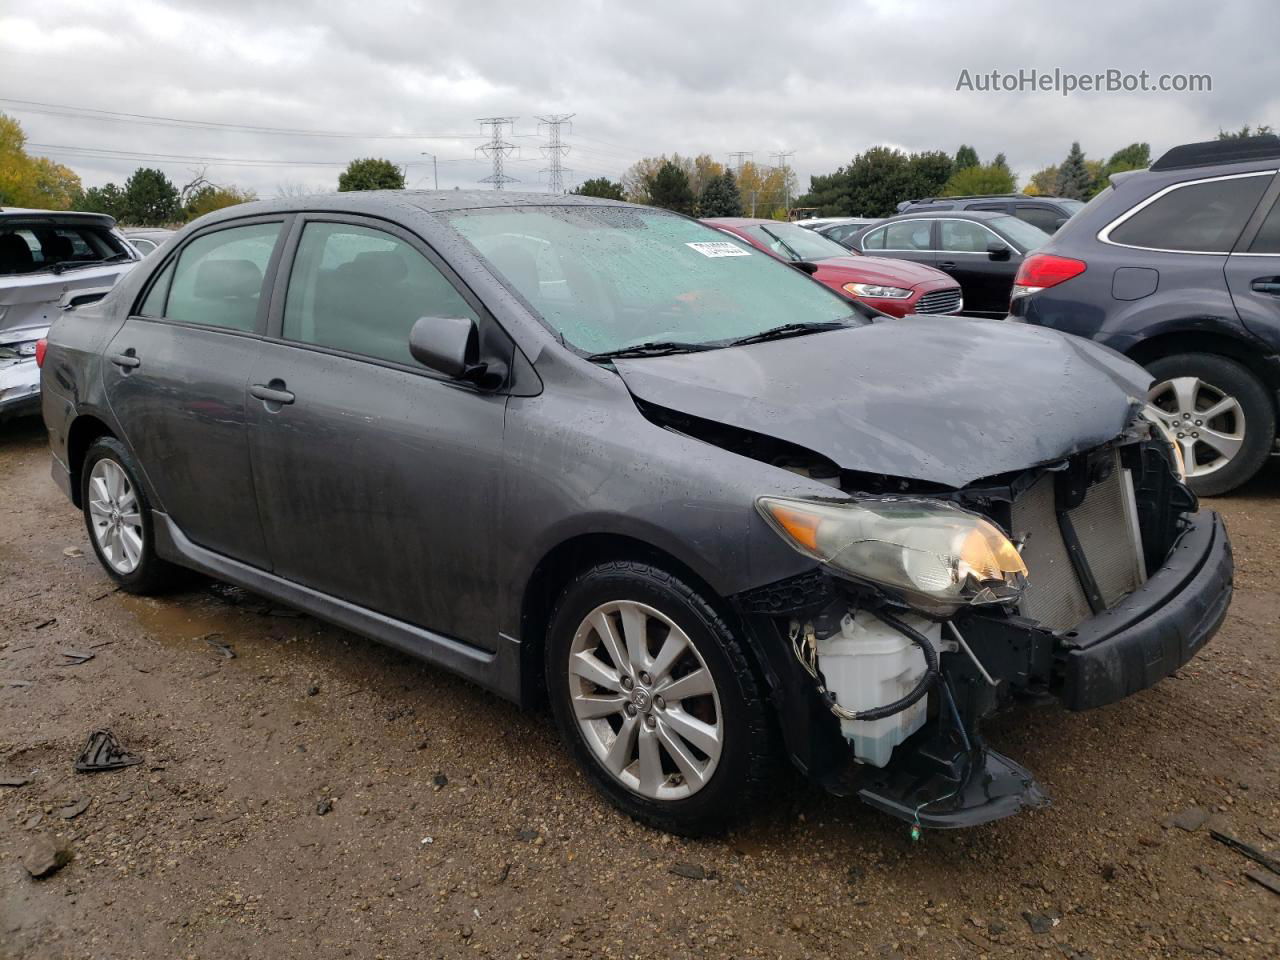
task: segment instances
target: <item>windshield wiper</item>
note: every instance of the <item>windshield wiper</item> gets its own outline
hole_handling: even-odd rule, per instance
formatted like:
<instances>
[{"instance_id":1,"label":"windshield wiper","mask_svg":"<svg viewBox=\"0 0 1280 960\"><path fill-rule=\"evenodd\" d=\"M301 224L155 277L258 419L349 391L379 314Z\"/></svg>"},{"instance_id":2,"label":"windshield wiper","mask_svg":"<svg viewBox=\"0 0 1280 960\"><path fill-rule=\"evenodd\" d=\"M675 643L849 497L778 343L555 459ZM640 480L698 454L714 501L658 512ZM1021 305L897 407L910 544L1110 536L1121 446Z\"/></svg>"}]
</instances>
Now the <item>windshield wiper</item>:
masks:
<instances>
[{"instance_id":1,"label":"windshield wiper","mask_svg":"<svg viewBox=\"0 0 1280 960\"><path fill-rule=\"evenodd\" d=\"M843 328L850 325L844 321L788 323L753 334L729 341L728 346L736 346L763 342L811 333Z\"/></svg>"},{"instance_id":2,"label":"windshield wiper","mask_svg":"<svg viewBox=\"0 0 1280 960\"><path fill-rule=\"evenodd\" d=\"M132 259L131 255L125 252L121 252L106 258L83 261L58 261L49 268L56 274L60 274L69 270L95 266Z\"/></svg>"},{"instance_id":3,"label":"windshield wiper","mask_svg":"<svg viewBox=\"0 0 1280 960\"><path fill-rule=\"evenodd\" d=\"M716 348L713 344L682 342L674 341L652 341L592 354L587 357L593 361L605 361L614 359L641 358L702 351Z\"/></svg>"}]
</instances>

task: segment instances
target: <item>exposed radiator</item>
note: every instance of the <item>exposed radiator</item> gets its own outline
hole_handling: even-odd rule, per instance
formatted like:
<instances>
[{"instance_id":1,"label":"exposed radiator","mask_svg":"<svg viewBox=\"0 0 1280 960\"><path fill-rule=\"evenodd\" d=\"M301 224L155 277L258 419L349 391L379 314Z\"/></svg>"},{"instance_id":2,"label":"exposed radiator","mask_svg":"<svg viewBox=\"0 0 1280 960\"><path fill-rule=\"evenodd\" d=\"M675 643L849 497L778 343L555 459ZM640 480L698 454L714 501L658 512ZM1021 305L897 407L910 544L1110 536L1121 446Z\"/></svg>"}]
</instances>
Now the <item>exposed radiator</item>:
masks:
<instances>
[{"instance_id":1,"label":"exposed radiator","mask_svg":"<svg viewBox=\"0 0 1280 960\"><path fill-rule=\"evenodd\" d=\"M1024 539L1022 557L1027 566L1029 582L1020 605L1021 613L1056 631L1068 631L1093 613L1070 558L1055 511L1055 474L1045 474L1012 505L1012 533L1016 539ZM1082 504L1067 513L1105 605L1108 609L1146 580L1131 476L1119 466L1118 457L1108 478L1090 487Z\"/></svg>"}]
</instances>

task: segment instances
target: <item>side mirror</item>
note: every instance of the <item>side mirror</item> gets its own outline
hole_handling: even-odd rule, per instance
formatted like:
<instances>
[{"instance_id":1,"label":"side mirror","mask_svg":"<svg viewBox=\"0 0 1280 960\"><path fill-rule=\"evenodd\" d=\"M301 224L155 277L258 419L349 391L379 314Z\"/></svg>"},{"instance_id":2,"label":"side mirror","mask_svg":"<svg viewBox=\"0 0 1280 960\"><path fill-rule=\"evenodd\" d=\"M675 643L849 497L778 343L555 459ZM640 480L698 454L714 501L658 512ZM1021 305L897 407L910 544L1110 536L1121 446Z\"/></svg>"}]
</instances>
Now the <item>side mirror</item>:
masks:
<instances>
[{"instance_id":1,"label":"side mirror","mask_svg":"<svg viewBox=\"0 0 1280 960\"><path fill-rule=\"evenodd\" d=\"M1067 222L1068 217L1060 217L1056 219L1054 224L1053 231L1054 232Z\"/></svg>"},{"instance_id":2,"label":"side mirror","mask_svg":"<svg viewBox=\"0 0 1280 960\"><path fill-rule=\"evenodd\" d=\"M485 372L486 365L478 362L478 333L475 322L471 318L423 317L416 321L409 334L409 347L411 355L421 364L452 379L461 380L474 380Z\"/></svg>"},{"instance_id":3,"label":"side mirror","mask_svg":"<svg viewBox=\"0 0 1280 960\"><path fill-rule=\"evenodd\" d=\"M989 259L996 261L1005 261L1010 259L1011 254L1011 250L1009 246L1001 241L991 240L987 246L987 251Z\"/></svg>"},{"instance_id":4,"label":"side mirror","mask_svg":"<svg viewBox=\"0 0 1280 960\"><path fill-rule=\"evenodd\" d=\"M812 262L800 260L801 261L792 261L791 265L797 269L811 276L815 274L819 268L817 264Z\"/></svg>"}]
</instances>

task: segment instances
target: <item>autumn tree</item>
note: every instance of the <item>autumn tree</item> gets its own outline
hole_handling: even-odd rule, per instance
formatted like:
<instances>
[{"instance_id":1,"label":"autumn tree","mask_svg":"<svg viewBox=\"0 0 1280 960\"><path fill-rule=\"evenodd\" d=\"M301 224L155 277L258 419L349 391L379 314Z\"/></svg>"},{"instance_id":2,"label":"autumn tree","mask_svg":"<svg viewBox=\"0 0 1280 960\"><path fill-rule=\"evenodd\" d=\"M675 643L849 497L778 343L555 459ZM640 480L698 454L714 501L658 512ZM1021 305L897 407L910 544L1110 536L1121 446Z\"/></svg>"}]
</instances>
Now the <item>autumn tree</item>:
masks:
<instances>
[{"instance_id":1,"label":"autumn tree","mask_svg":"<svg viewBox=\"0 0 1280 960\"><path fill-rule=\"evenodd\" d=\"M721 174L708 181L699 195L698 204L699 217L737 217L742 216L743 209L739 190L732 172L726 170Z\"/></svg>"},{"instance_id":2,"label":"autumn tree","mask_svg":"<svg viewBox=\"0 0 1280 960\"><path fill-rule=\"evenodd\" d=\"M576 195L616 200L625 200L622 182L614 182L606 177L599 177L586 180L571 192Z\"/></svg>"},{"instance_id":3,"label":"autumn tree","mask_svg":"<svg viewBox=\"0 0 1280 960\"><path fill-rule=\"evenodd\" d=\"M400 190L405 188L404 173L389 160L378 158L364 158L351 161L346 169L338 178L338 192L372 190Z\"/></svg>"},{"instance_id":4,"label":"autumn tree","mask_svg":"<svg viewBox=\"0 0 1280 960\"><path fill-rule=\"evenodd\" d=\"M29 155L26 150L26 137L18 121L0 112L0 205L6 205L59 210L69 209L81 192L81 181L74 171L45 157Z\"/></svg>"},{"instance_id":5,"label":"autumn tree","mask_svg":"<svg viewBox=\"0 0 1280 960\"><path fill-rule=\"evenodd\" d=\"M252 190L244 190L231 186L220 186L212 184L204 184L191 192L183 208L185 217L188 221L223 208L255 200L257 196Z\"/></svg>"},{"instance_id":6,"label":"autumn tree","mask_svg":"<svg viewBox=\"0 0 1280 960\"><path fill-rule=\"evenodd\" d=\"M626 200L638 203L653 203L649 193L649 184L664 164L671 163L683 172L695 197L699 195L709 181L724 172L724 166L705 153L690 157L675 153L669 157L664 154L658 156L641 158L623 173L622 184Z\"/></svg>"}]
</instances>

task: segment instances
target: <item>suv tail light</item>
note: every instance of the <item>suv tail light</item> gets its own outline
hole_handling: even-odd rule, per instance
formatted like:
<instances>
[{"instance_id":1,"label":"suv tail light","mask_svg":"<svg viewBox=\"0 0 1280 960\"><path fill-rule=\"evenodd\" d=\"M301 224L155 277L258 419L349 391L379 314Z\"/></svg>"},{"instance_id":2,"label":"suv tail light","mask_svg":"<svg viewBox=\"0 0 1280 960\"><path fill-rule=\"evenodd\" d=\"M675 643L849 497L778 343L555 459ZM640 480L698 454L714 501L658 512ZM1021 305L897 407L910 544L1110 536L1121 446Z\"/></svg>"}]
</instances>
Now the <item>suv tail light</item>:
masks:
<instances>
[{"instance_id":1,"label":"suv tail light","mask_svg":"<svg viewBox=\"0 0 1280 960\"><path fill-rule=\"evenodd\" d=\"M42 338L36 341L35 350L35 359L38 368L42 368L45 358L47 347L47 340Z\"/></svg>"},{"instance_id":2,"label":"suv tail light","mask_svg":"<svg viewBox=\"0 0 1280 960\"><path fill-rule=\"evenodd\" d=\"M1075 259L1049 254L1033 254L1022 261L1017 272L1012 291L1013 298L1030 294L1061 283L1086 271L1086 262Z\"/></svg>"}]
</instances>

